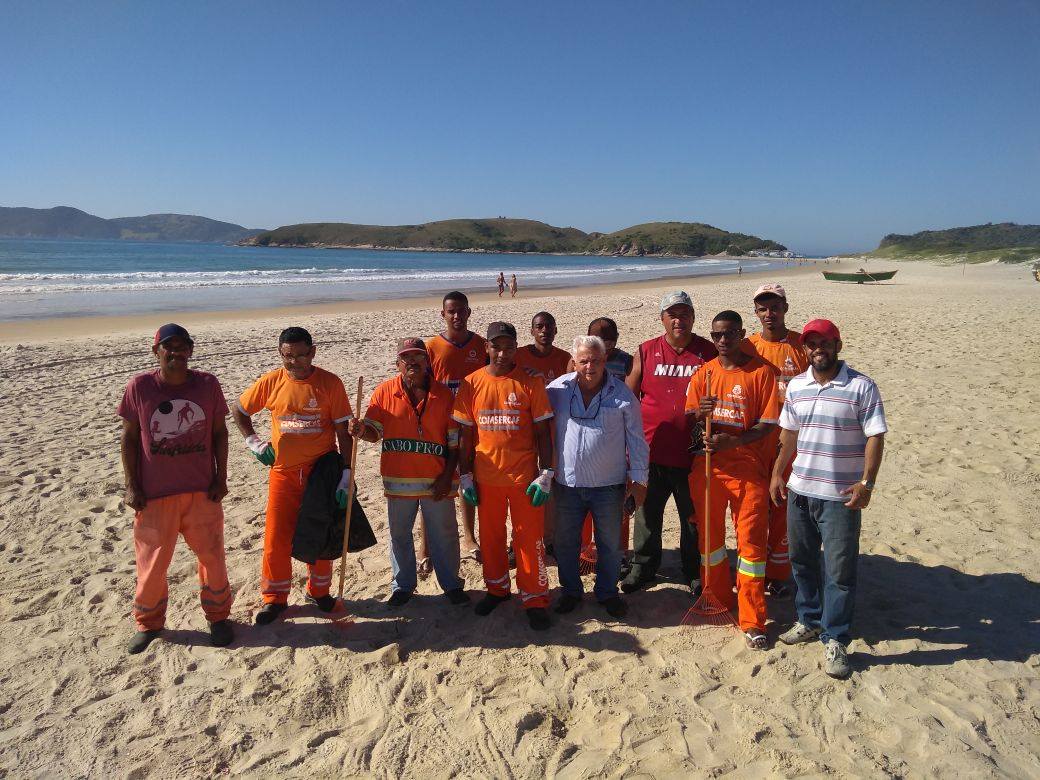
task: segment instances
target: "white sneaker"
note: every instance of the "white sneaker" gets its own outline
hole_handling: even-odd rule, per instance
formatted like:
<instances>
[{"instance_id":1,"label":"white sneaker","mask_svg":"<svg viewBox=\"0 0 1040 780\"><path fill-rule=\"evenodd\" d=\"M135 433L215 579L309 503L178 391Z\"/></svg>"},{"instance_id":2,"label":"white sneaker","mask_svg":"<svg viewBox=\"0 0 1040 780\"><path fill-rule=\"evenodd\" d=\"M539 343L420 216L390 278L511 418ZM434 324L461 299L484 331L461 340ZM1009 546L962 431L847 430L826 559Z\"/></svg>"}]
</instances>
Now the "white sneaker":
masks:
<instances>
[{"instance_id":1,"label":"white sneaker","mask_svg":"<svg viewBox=\"0 0 1040 780\"><path fill-rule=\"evenodd\" d=\"M811 628L797 621L790 629L778 637L780 641L787 645L791 645L809 642L818 638L821 631L817 628Z\"/></svg>"},{"instance_id":2,"label":"white sneaker","mask_svg":"<svg viewBox=\"0 0 1040 780\"><path fill-rule=\"evenodd\" d=\"M845 647L835 640L829 640L826 645L826 652L825 670L826 674L834 678L841 679L847 678L851 672Z\"/></svg>"}]
</instances>

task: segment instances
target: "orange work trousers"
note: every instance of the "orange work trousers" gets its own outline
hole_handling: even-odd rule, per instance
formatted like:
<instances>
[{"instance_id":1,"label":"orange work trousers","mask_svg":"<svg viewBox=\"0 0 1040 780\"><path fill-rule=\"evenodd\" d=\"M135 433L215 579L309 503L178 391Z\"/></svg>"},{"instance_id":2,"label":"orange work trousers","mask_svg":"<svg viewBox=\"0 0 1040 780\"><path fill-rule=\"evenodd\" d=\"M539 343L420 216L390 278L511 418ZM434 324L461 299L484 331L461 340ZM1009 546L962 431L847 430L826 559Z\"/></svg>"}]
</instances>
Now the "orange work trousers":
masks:
<instances>
[{"instance_id":1,"label":"orange work trousers","mask_svg":"<svg viewBox=\"0 0 1040 780\"><path fill-rule=\"evenodd\" d=\"M261 577L261 592L264 603L286 604L291 587L292 575L292 542L297 523L297 517L312 465L302 467L270 471ZM308 565L307 593L316 599L329 594L332 579L333 561L320 559L313 565Z\"/></svg>"},{"instance_id":2,"label":"orange work trousers","mask_svg":"<svg viewBox=\"0 0 1040 780\"><path fill-rule=\"evenodd\" d=\"M740 628L745 631L753 628L764 631L766 622L765 579L769 508L768 486L763 476L756 474L729 474L712 467L711 506L705 508L705 486L704 459L696 458L690 474L690 488L697 519L699 546L702 561L701 572L702 584L723 604L732 609L736 600ZM736 529L738 560L737 575L738 595L734 597L725 544L725 515L727 506L731 512ZM710 534L711 550L706 549L706 537Z\"/></svg>"},{"instance_id":3,"label":"orange work trousers","mask_svg":"<svg viewBox=\"0 0 1040 780\"><path fill-rule=\"evenodd\" d=\"M789 546L787 530L787 502L785 498L779 507L769 501L770 510L768 528L766 579L788 581L792 576L789 554ZM785 485L792 474L793 458L784 473L783 477Z\"/></svg>"},{"instance_id":4,"label":"orange work trousers","mask_svg":"<svg viewBox=\"0 0 1040 780\"><path fill-rule=\"evenodd\" d=\"M594 542L593 534L594 528L592 513L588 513L583 524L581 536L581 545L580 549L584 550ZM620 551L624 554L629 551L630 527L630 521L631 515L623 513L621 526Z\"/></svg>"},{"instance_id":5,"label":"orange work trousers","mask_svg":"<svg viewBox=\"0 0 1040 780\"><path fill-rule=\"evenodd\" d=\"M144 509L135 513L134 534L137 581L133 611L138 630L145 631L158 630L164 628L168 594L167 571L174 554L178 534L183 535L186 543L197 556L201 606L209 623L228 619L233 600L228 581L224 544L224 517L221 504L209 500L205 492L191 492L148 500Z\"/></svg>"},{"instance_id":6,"label":"orange work trousers","mask_svg":"<svg viewBox=\"0 0 1040 780\"><path fill-rule=\"evenodd\" d=\"M548 579L545 561L543 536L544 528L544 507L533 507L522 486L500 486L478 483L479 504L477 508L479 528L479 541L483 563L483 573L488 593L498 596L508 596L510 592L510 579L506 527L507 514L511 523L513 544L516 557L516 575L517 585L524 609L548 606Z\"/></svg>"}]
</instances>

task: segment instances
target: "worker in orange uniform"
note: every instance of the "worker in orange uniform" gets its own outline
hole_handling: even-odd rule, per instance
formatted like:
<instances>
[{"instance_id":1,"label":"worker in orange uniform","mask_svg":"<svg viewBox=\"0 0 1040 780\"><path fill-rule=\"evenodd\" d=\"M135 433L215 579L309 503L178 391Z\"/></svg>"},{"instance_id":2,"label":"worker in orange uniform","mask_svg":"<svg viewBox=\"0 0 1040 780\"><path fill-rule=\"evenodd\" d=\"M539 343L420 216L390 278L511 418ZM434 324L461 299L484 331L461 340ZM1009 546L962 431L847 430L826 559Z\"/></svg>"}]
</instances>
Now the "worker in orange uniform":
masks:
<instances>
[{"instance_id":1,"label":"worker in orange uniform","mask_svg":"<svg viewBox=\"0 0 1040 780\"><path fill-rule=\"evenodd\" d=\"M530 332L534 342L518 349L516 355L516 364L530 374L539 376L546 386L557 378L570 372L571 354L553 345L558 332L556 320L552 314L542 310L532 317ZM543 531L543 540L547 554L554 557L553 541L555 537L555 504L551 497L546 507ZM553 435L552 426L549 435Z\"/></svg>"},{"instance_id":2,"label":"worker in orange uniform","mask_svg":"<svg viewBox=\"0 0 1040 780\"><path fill-rule=\"evenodd\" d=\"M558 332L557 324L552 314L542 311L532 317L531 329L532 343L517 350L516 364L530 373L540 375L546 385L570 371L571 354L553 345Z\"/></svg>"},{"instance_id":3,"label":"worker in orange uniform","mask_svg":"<svg viewBox=\"0 0 1040 780\"><path fill-rule=\"evenodd\" d=\"M284 367L265 374L242 394L232 414L248 448L262 464L271 468L269 484L261 575L261 592L264 604L254 619L257 625L266 625L277 619L287 608L292 576L291 548L301 502L313 464L323 455L336 449L337 442L345 459L350 457L353 442L347 428L353 414L342 381L335 375L312 364L316 350L311 335L303 328L291 327L281 331L278 350ZM308 567L307 601L330 613L337 601L329 594L334 561L320 560ZM263 441L255 431L250 417L263 409L271 411L272 435L270 442ZM336 490L338 502L344 507L353 465L347 462Z\"/></svg>"},{"instance_id":4,"label":"worker in orange uniform","mask_svg":"<svg viewBox=\"0 0 1040 780\"><path fill-rule=\"evenodd\" d=\"M809 369L809 359L803 347L800 333L787 328L784 318L789 308L785 290L782 285L775 283L760 285L753 297L754 310L762 326L762 332L751 336L744 342L744 350L757 355L773 367L777 374L777 388L779 405L783 408L788 380ZM787 508L785 498L780 505L770 504L766 574L766 595L781 598L789 594L788 582L791 577L787 529ZM769 437L775 446L771 445L774 452L779 452L779 426ZM785 482L790 478L791 465L783 475Z\"/></svg>"},{"instance_id":5,"label":"worker in orange uniform","mask_svg":"<svg viewBox=\"0 0 1040 780\"><path fill-rule=\"evenodd\" d=\"M485 616L510 597L510 578L506 533L506 516L510 518L517 563L517 586L532 629L548 629L548 579L545 564L543 536L544 504L548 501L553 477L549 421L553 415L542 381L518 368L515 361L517 346L516 330L510 323L492 322L487 331L488 365L464 378L454 403L453 418L462 426L460 449L460 488L465 501L477 507L483 570L487 593L474 609L478 615Z\"/></svg>"},{"instance_id":6,"label":"worker in orange uniform","mask_svg":"<svg viewBox=\"0 0 1040 780\"><path fill-rule=\"evenodd\" d=\"M466 294L456 290L448 293L443 297L441 315L445 328L441 333L425 341L429 359L429 369L434 380L448 386L453 395L457 394L461 381L467 376L488 362L485 340L480 335L468 329L468 322L472 313ZM476 540L474 506L462 501L462 557L477 560L479 556L479 546ZM420 524L421 534L419 557L420 575L429 575L430 565L425 532L425 524Z\"/></svg>"},{"instance_id":7,"label":"worker in orange uniform","mask_svg":"<svg viewBox=\"0 0 1040 780\"><path fill-rule=\"evenodd\" d=\"M745 333L739 313L723 311L713 319L710 335L719 354L693 375L687 395L686 412L700 422L711 415L713 431L703 444L711 454L711 507L705 505L706 479L703 456L695 458L690 474L690 492L699 518L698 533L702 567L702 583L726 606L733 608L732 582L725 549L725 514L728 506L734 520L738 547L737 592L738 620L749 649L765 650L768 645L765 630L766 608L764 587L769 508L769 474L775 455L775 444L771 436L778 423L780 407L777 397L775 371L759 357L748 354L740 349ZM711 550L706 549L706 531L710 523Z\"/></svg>"}]
</instances>

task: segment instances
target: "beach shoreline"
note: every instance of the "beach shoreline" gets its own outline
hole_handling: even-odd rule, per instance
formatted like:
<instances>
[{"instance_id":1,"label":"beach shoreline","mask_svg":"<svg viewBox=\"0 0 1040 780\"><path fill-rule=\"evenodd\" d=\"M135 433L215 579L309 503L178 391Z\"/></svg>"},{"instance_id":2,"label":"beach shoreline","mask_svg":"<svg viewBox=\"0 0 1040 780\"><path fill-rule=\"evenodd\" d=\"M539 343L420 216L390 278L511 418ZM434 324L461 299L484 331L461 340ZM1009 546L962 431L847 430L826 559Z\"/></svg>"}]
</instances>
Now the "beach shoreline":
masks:
<instances>
[{"instance_id":1,"label":"beach shoreline","mask_svg":"<svg viewBox=\"0 0 1040 780\"><path fill-rule=\"evenodd\" d=\"M153 314L102 315L57 317L0 321L0 344L23 344L136 332L151 332L163 322L177 322L188 328L232 321L243 321L385 311L397 311L434 307L438 312L442 303L439 295L420 295L394 299L376 298L257 308L253 307L194 311L187 307L180 311L164 311ZM519 297L513 301L550 297L570 298L591 295L614 295L688 287L692 289L713 283L721 278L748 279L754 280L776 277L790 278L800 275L820 272L816 261L809 260L800 265L795 260L788 266L757 271L746 271L739 275L732 272L595 284L584 287L545 285L524 286L522 273ZM508 300L508 291L501 299L492 285L465 291L474 306ZM745 258L759 261L765 258Z\"/></svg>"}]
</instances>

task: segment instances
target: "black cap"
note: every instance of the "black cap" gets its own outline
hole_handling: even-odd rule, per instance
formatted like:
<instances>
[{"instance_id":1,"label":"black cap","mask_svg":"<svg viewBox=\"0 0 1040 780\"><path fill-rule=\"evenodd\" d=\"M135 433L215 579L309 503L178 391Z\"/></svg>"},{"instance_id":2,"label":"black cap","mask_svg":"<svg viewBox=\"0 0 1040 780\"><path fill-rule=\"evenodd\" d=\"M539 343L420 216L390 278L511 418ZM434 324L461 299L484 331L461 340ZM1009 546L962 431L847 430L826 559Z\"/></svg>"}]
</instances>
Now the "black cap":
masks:
<instances>
[{"instance_id":1,"label":"black cap","mask_svg":"<svg viewBox=\"0 0 1040 780\"><path fill-rule=\"evenodd\" d=\"M154 339L154 345L156 346L169 339L175 337L180 337L186 340L190 345L194 343L187 330L183 327L177 324L170 323L162 326L157 330Z\"/></svg>"},{"instance_id":2,"label":"black cap","mask_svg":"<svg viewBox=\"0 0 1040 780\"><path fill-rule=\"evenodd\" d=\"M498 337L507 336L517 340L517 332L514 326L509 323L500 321L491 323L488 327L487 334L487 340L492 341Z\"/></svg>"}]
</instances>

